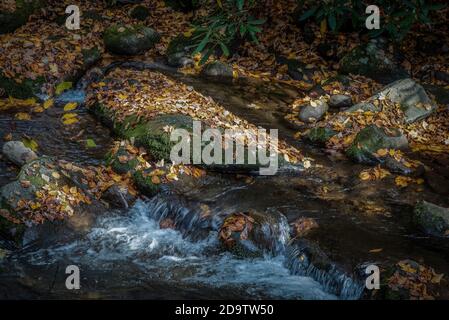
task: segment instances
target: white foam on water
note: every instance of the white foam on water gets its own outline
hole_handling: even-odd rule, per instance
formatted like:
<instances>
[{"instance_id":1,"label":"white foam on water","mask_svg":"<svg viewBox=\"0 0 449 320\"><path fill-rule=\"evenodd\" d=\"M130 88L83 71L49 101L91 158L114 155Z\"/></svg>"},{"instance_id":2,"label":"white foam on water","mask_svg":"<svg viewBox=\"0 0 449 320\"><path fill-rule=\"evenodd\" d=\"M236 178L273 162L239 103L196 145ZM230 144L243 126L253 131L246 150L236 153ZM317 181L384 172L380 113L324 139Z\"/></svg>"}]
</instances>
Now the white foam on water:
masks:
<instances>
[{"instance_id":1,"label":"white foam on water","mask_svg":"<svg viewBox=\"0 0 449 320\"><path fill-rule=\"evenodd\" d=\"M100 218L85 238L68 244L47 249L42 249L29 254L29 261L34 264L42 264L56 262L61 259L66 259L81 266L88 265L90 269L102 269L110 267L117 262L122 267L127 265L122 262L133 264L131 270L140 269L143 275L160 279L168 279L192 284L196 283L217 288L218 287L235 288L248 293L248 297L255 298L261 297L300 299L335 299L336 297L325 292L320 284L311 278L291 274L284 264L284 256L248 259L239 259L229 253L218 250L217 232L213 232L204 240L194 241L184 238L180 232L170 229L160 229L158 223L150 217L150 205L140 200L126 214L112 213Z\"/></svg>"}]
</instances>

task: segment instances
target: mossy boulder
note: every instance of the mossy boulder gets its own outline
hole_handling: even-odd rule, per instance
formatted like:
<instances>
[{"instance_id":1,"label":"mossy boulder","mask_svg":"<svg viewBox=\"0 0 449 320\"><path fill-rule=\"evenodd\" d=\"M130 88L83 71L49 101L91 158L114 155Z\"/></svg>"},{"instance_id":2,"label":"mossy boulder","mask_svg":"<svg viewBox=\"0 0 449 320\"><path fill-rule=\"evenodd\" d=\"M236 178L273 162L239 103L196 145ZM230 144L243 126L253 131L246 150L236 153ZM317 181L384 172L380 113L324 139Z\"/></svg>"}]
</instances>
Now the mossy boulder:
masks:
<instances>
[{"instance_id":1,"label":"mossy boulder","mask_svg":"<svg viewBox=\"0 0 449 320\"><path fill-rule=\"evenodd\" d=\"M138 20L143 21L147 18L148 18L150 14L150 10L145 6L141 5L139 5L130 10L130 15L131 17Z\"/></svg>"},{"instance_id":2,"label":"mossy boulder","mask_svg":"<svg viewBox=\"0 0 449 320\"><path fill-rule=\"evenodd\" d=\"M160 36L156 31L151 28L141 25L123 26L125 25L116 25L105 30L104 35L104 42L107 50L114 54L123 55L136 55L141 54L150 49L160 40Z\"/></svg>"},{"instance_id":3,"label":"mossy boulder","mask_svg":"<svg viewBox=\"0 0 449 320\"><path fill-rule=\"evenodd\" d=\"M427 117L436 110L436 106L428 96L424 88L413 80L409 78L393 82L385 87L378 93L374 96L374 100L378 97L384 97L394 103L399 104L404 114L404 121L407 123L412 123L416 121L421 120Z\"/></svg>"},{"instance_id":4,"label":"mossy boulder","mask_svg":"<svg viewBox=\"0 0 449 320\"><path fill-rule=\"evenodd\" d=\"M366 76L375 80L381 83L387 84L399 79L408 78L409 76L406 71L402 68L390 58L389 58L384 49L384 44L379 40L372 40L367 44L361 45L355 48L343 57L340 62L340 72L347 74L356 74Z\"/></svg>"},{"instance_id":5,"label":"mossy boulder","mask_svg":"<svg viewBox=\"0 0 449 320\"><path fill-rule=\"evenodd\" d=\"M152 178L151 176L145 175L145 171L136 171L133 175L133 180L136 186L142 194L147 195L145 196L151 197L159 193L160 189L160 185L158 184L153 183Z\"/></svg>"},{"instance_id":6,"label":"mossy boulder","mask_svg":"<svg viewBox=\"0 0 449 320\"><path fill-rule=\"evenodd\" d=\"M214 61L206 64L201 71L201 76L212 80L223 81L229 80L233 78L233 70L232 66L229 65L220 61Z\"/></svg>"},{"instance_id":7,"label":"mossy boulder","mask_svg":"<svg viewBox=\"0 0 449 320\"><path fill-rule=\"evenodd\" d=\"M177 143L170 140L170 133L167 128L176 129L184 129L191 133L192 131L193 118L182 115L167 114L158 116L153 119L138 122L134 122L133 118L125 120L122 124L117 127L120 132L122 137L128 139L134 139L136 144L145 148L155 160L159 160L163 159L169 161L171 149Z\"/></svg>"},{"instance_id":8,"label":"mossy boulder","mask_svg":"<svg viewBox=\"0 0 449 320\"><path fill-rule=\"evenodd\" d=\"M139 164L138 160L134 157L131 157L127 151L124 147L120 147L115 153L109 153L106 157L106 165L109 165L116 172L120 174L124 174L128 173L132 174L135 173L137 165Z\"/></svg>"},{"instance_id":9,"label":"mossy boulder","mask_svg":"<svg viewBox=\"0 0 449 320\"><path fill-rule=\"evenodd\" d=\"M329 128L325 127L316 127L311 129L310 129L308 133L305 135L306 139L312 143L317 144L324 144L332 137L338 133L333 130Z\"/></svg>"},{"instance_id":10,"label":"mossy boulder","mask_svg":"<svg viewBox=\"0 0 449 320\"><path fill-rule=\"evenodd\" d=\"M220 241L225 249L240 257L250 257L259 256L265 253L276 254L284 250L285 246L289 240L289 226L286 217L277 211L267 212L247 211L249 212L239 212L230 214L224 220L220 229L219 236Z\"/></svg>"},{"instance_id":11,"label":"mossy boulder","mask_svg":"<svg viewBox=\"0 0 449 320\"><path fill-rule=\"evenodd\" d=\"M414 208L413 216L413 220L418 227L427 234L435 236L442 236L449 237L449 209L442 207L436 205L425 201L420 201Z\"/></svg>"},{"instance_id":12,"label":"mossy boulder","mask_svg":"<svg viewBox=\"0 0 449 320\"><path fill-rule=\"evenodd\" d=\"M3 34L12 32L27 22L29 17L36 9L40 8L43 4L43 0L33 0L29 1L23 0L16 0L16 10L12 12L0 11L0 34Z\"/></svg>"},{"instance_id":13,"label":"mossy boulder","mask_svg":"<svg viewBox=\"0 0 449 320\"><path fill-rule=\"evenodd\" d=\"M193 64L192 54L194 51L196 46L192 42L190 38L183 35L179 35L171 40L166 51L167 62L170 66L177 67L183 67L189 64Z\"/></svg>"},{"instance_id":14,"label":"mossy boulder","mask_svg":"<svg viewBox=\"0 0 449 320\"><path fill-rule=\"evenodd\" d=\"M375 164L381 161L375 154L379 149L405 149L408 145L407 138L396 130L391 133L387 134L385 130L375 125L370 125L361 130L357 135L350 147L346 150L346 154L356 162L368 164Z\"/></svg>"}]
</instances>

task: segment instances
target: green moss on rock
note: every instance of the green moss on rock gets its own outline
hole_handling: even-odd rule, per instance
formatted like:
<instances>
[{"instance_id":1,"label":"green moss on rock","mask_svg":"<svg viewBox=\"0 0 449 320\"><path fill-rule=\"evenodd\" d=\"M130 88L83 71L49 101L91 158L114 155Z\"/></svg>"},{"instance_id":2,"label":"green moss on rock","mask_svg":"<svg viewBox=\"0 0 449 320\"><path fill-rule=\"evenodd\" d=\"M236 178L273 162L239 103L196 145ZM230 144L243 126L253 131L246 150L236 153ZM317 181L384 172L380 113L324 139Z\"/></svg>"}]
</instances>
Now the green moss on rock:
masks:
<instances>
[{"instance_id":1,"label":"green moss on rock","mask_svg":"<svg viewBox=\"0 0 449 320\"><path fill-rule=\"evenodd\" d=\"M143 173L142 171L138 171L133 174L133 178L134 182L139 190L145 195L149 197L151 197L157 194L160 190L160 189L159 185L153 183L151 179L151 176L144 177Z\"/></svg>"},{"instance_id":2,"label":"green moss on rock","mask_svg":"<svg viewBox=\"0 0 449 320\"><path fill-rule=\"evenodd\" d=\"M407 141L406 137L398 134L397 136L390 136L385 133L384 129L380 128L375 125L370 125L361 130L357 135L350 147L346 150L346 154L351 158L359 163L374 164L378 163L381 160L374 154L380 149L402 149L407 146Z\"/></svg>"},{"instance_id":3,"label":"green moss on rock","mask_svg":"<svg viewBox=\"0 0 449 320\"><path fill-rule=\"evenodd\" d=\"M426 233L431 235L438 236L449 236L449 209L441 207L425 201L421 201L414 207L413 220L416 225Z\"/></svg>"},{"instance_id":4,"label":"green moss on rock","mask_svg":"<svg viewBox=\"0 0 449 320\"><path fill-rule=\"evenodd\" d=\"M160 39L160 35L154 30L148 27L142 25L126 26L119 25L110 27L104 32L104 42L107 50L114 54L125 55L135 55L140 54L152 48Z\"/></svg>"},{"instance_id":5,"label":"green moss on rock","mask_svg":"<svg viewBox=\"0 0 449 320\"><path fill-rule=\"evenodd\" d=\"M323 127L317 127L311 129L306 136L306 139L313 143L318 144L323 144L327 142L330 138L336 134L337 133L333 130L329 128Z\"/></svg>"}]
</instances>

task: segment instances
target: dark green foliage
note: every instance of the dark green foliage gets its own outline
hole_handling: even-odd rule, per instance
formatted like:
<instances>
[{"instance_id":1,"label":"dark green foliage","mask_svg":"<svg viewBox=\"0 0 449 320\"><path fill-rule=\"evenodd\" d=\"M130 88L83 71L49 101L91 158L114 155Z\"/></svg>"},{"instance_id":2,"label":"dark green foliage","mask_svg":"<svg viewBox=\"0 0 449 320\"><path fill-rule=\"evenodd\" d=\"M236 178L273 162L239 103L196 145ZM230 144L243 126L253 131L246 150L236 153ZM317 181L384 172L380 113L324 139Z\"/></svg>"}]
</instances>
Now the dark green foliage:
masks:
<instances>
[{"instance_id":1,"label":"dark green foliage","mask_svg":"<svg viewBox=\"0 0 449 320\"><path fill-rule=\"evenodd\" d=\"M338 31L350 22L355 30L367 30L365 27L365 21L368 16L365 12L367 6L375 4L381 9L381 29L369 31L370 37L376 37L382 35L386 35L395 40L402 40L415 24L430 24L432 11L440 10L444 5L433 0L379 0L374 2L355 0L335 0L327 1L299 0L297 9L303 13L298 17L299 22L309 19L313 19L319 23L325 21L331 31Z\"/></svg>"},{"instance_id":2,"label":"dark green foliage","mask_svg":"<svg viewBox=\"0 0 449 320\"><path fill-rule=\"evenodd\" d=\"M231 47L235 41L244 41L248 39L257 43L258 41L257 34L262 31L260 27L265 21L264 19L258 19L251 15L251 11L256 7L256 1L252 0L227 0L216 3L217 7L212 14L195 24L195 28L191 39L196 46L195 53L202 53L202 58L200 63L205 63L211 54L221 54L228 57L231 53Z\"/></svg>"}]
</instances>

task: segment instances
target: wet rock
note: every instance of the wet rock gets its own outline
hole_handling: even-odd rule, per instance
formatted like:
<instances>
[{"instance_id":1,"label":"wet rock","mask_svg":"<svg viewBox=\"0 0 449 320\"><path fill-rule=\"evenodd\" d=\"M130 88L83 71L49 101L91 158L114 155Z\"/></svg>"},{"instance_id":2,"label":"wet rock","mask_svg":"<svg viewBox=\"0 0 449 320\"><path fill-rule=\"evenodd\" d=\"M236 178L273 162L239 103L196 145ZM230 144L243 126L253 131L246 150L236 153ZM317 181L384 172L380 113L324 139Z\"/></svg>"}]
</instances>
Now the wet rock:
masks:
<instances>
[{"instance_id":1,"label":"wet rock","mask_svg":"<svg viewBox=\"0 0 449 320\"><path fill-rule=\"evenodd\" d=\"M388 56L383 47L385 45L378 39L370 41L367 45L361 45L355 48L342 58L340 62L340 72L347 74L357 74L369 77L379 82L386 84L390 83L396 80L410 77L404 69L403 69Z\"/></svg>"},{"instance_id":2,"label":"wet rock","mask_svg":"<svg viewBox=\"0 0 449 320\"><path fill-rule=\"evenodd\" d=\"M108 28L104 34L104 42L107 50L114 54L123 55L136 55L141 54L150 49L161 39L158 33L152 29L141 25L128 26L116 25Z\"/></svg>"},{"instance_id":3,"label":"wet rock","mask_svg":"<svg viewBox=\"0 0 449 320\"><path fill-rule=\"evenodd\" d=\"M286 249L287 265L292 274L311 277L323 285L326 291L334 294L343 299L359 299L363 293L364 287L364 281L354 272L350 273L331 261L327 254L314 242L304 239L297 239L292 243Z\"/></svg>"},{"instance_id":4,"label":"wet rock","mask_svg":"<svg viewBox=\"0 0 449 320\"><path fill-rule=\"evenodd\" d=\"M228 80L233 78L233 70L231 66L225 63L219 61L215 61L206 64L201 71L201 75L204 77L212 79L223 80Z\"/></svg>"},{"instance_id":5,"label":"wet rock","mask_svg":"<svg viewBox=\"0 0 449 320\"><path fill-rule=\"evenodd\" d=\"M171 66L176 67L184 67L188 65L193 65L194 62L191 56L195 48L195 46L191 44L191 39L183 35L179 35L170 41L169 45L166 52L167 59L167 63Z\"/></svg>"},{"instance_id":6,"label":"wet rock","mask_svg":"<svg viewBox=\"0 0 449 320\"><path fill-rule=\"evenodd\" d=\"M408 142L406 136L402 135L399 131L395 130L390 134L387 134L385 130L374 125L370 125L361 130L357 135L352 144L346 151L347 155L354 160L361 163L374 164L381 162L375 154L379 149L404 149L408 147Z\"/></svg>"},{"instance_id":7,"label":"wet rock","mask_svg":"<svg viewBox=\"0 0 449 320\"><path fill-rule=\"evenodd\" d=\"M301 238L306 236L311 233L314 229L318 228L318 224L315 219L312 218L302 217L296 220L292 225L293 233L294 237L297 237Z\"/></svg>"},{"instance_id":8,"label":"wet rock","mask_svg":"<svg viewBox=\"0 0 449 320\"><path fill-rule=\"evenodd\" d=\"M331 109L337 109L348 108L352 106L353 105L352 98L351 96L338 94L336 95L332 95L329 100L328 104Z\"/></svg>"},{"instance_id":9,"label":"wet rock","mask_svg":"<svg viewBox=\"0 0 449 320\"><path fill-rule=\"evenodd\" d=\"M30 161L35 160L37 156L34 151L27 147L20 141L9 141L4 144L2 151L4 156L16 165L21 166Z\"/></svg>"},{"instance_id":10,"label":"wet rock","mask_svg":"<svg viewBox=\"0 0 449 320\"><path fill-rule=\"evenodd\" d=\"M316 101L312 101L307 105L302 107L300 111L299 116L300 120L304 121L305 122L315 122L321 119L328 110L329 108L328 104L324 101L320 100L314 100Z\"/></svg>"},{"instance_id":11,"label":"wet rock","mask_svg":"<svg viewBox=\"0 0 449 320\"><path fill-rule=\"evenodd\" d=\"M124 209L128 209L136 199L134 196L129 193L127 189L116 185L113 185L106 190L103 194L101 199L107 202L109 206L113 208Z\"/></svg>"},{"instance_id":12,"label":"wet rock","mask_svg":"<svg viewBox=\"0 0 449 320\"><path fill-rule=\"evenodd\" d=\"M318 127L310 129L306 136L306 139L313 143L320 144L324 144L333 136L338 133L333 130L329 128L323 127Z\"/></svg>"},{"instance_id":13,"label":"wet rock","mask_svg":"<svg viewBox=\"0 0 449 320\"><path fill-rule=\"evenodd\" d=\"M264 213L253 211L249 212L239 212L231 214L225 218L219 232L219 237L220 241L226 249L239 256L246 257L257 256L266 252L274 254L278 253L283 250L289 239L289 228L287 220L280 212L268 212Z\"/></svg>"},{"instance_id":14,"label":"wet rock","mask_svg":"<svg viewBox=\"0 0 449 320\"><path fill-rule=\"evenodd\" d=\"M0 11L0 34L10 33L26 23L29 17L35 10L39 8L43 5L43 1L37 0L25 1L27 2L20 1L16 1L16 9L14 12Z\"/></svg>"},{"instance_id":15,"label":"wet rock","mask_svg":"<svg viewBox=\"0 0 449 320\"><path fill-rule=\"evenodd\" d=\"M151 176L145 175L145 171L138 170L133 174L133 178L134 182L141 193L148 197L152 197L160 192L160 185L154 183Z\"/></svg>"},{"instance_id":16,"label":"wet rock","mask_svg":"<svg viewBox=\"0 0 449 320\"><path fill-rule=\"evenodd\" d=\"M425 178L426 182L431 188L434 192L443 195L449 195L449 179L446 178L442 175L438 173L431 171L426 171L425 174Z\"/></svg>"},{"instance_id":17,"label":"wet rock","mask_svg":"<svg viewBox=\"0 0 449 320\"><path fill-rule=\"evenodd\" d=\"M398 103L404 113L404 119L406 123L412 123L416 121L421 120L429 116L436 108L435 104L429 98L423 87L410 78L406 78L392 83L384 88L373 97L384 97L394 103Z\"/></svg>"},{"instance_id":18,"label":"wet rock","mask_svg":"<svg viewBox=\"0 0 449 320\"><path fill-rule=\"evenodd\" d=\"M147 7L142 5L139 5L135 7L130 11L130 16L133 18L138 20L143 21L150 15L150 11Z\"/></svg>"},{"instance_id":19,"label":"wet rock","mask_svg":"<svg viewBox=\"0 0 449 320\"><path fill-rule=\"evenodd\" d=\"M417 168L408 167L402 162L397 160L393 157L389 156L387 156L383 159L384 163L384 166L391 172L403 175L413 175L417 176L423 173L423 168L424 167L420 166Z\"/></svg>"},{"instance_id":20,"label":"wet rock","mask_svg":"<svg viewBox=\"0 0 449 320\"><path fill-rule=\"evenodd\" d=\"M449 208L441 207L431 203L425 201L421 201L415 206L413 215L413 219L417 226L418 226L427 234L435 236L449 236Z\"/></svg>"},{"instance_id":21,"label":"wet rock","mask_svg":"<svg viewBox=\"0 0 449 320\"><path fill-rule=\"evenodd\" d=\"M39 234L30 238L42 237L46 238L50 236L46 231L48 226L36 229L35 226L49 223L56 227L56 221L68 220L66 226L73 228L82 228L86 230L86 226L93 222L93 217L106 209L96 200L91 201L80 187L68 173L60 168L53 158L41 157L24 165L21 170L16 180L0 188L0 230L4 235L21 245L24 235L32 230ZM73 222L68 221L73 218Z\"/></svg>"}]
</instances>

